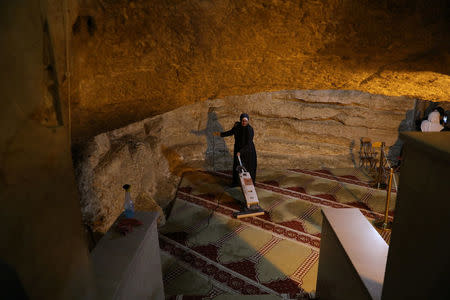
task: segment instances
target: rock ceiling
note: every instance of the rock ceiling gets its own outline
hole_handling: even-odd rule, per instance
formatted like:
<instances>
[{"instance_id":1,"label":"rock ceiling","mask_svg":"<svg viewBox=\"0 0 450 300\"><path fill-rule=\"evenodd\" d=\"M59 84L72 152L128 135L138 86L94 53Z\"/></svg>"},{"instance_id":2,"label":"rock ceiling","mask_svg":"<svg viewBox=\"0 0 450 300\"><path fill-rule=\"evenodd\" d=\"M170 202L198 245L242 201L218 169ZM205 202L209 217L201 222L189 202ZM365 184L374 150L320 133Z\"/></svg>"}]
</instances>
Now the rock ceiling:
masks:
<instances>
[{"instance_id":1,"label":"rock ceiling","mask_svg":"<svg viewBox=\"0 0 450 300\"><path fill-rule=\"evenodd\" d=\"M355 0L302 1L256 0L210 0L165 1L97 0L80 2L80 16L72 27L72 130L75 138L86 137L199 101L233 95L242 95L268 91L297 89L346 89L393 96L405 96L436 101L450 101L449 10L446 6L447 1L403 0L367 1Z\"/></svg>"}]
</instances>

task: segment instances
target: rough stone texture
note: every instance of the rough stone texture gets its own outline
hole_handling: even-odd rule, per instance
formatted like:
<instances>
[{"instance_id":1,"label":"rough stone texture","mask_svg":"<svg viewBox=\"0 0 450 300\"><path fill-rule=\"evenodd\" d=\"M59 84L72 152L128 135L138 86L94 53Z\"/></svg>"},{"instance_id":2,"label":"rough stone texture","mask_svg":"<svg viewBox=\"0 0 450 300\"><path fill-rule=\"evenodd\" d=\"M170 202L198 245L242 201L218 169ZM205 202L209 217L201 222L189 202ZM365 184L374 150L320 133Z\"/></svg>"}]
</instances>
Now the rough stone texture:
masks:
<instances>
[{"instance_id":1,"label":"rough stone texture","mask_svg":"<svg viewBox=\"0 0 450 300\"><path fill-rule=\"evenodd\" d=\"M97 136L78 150L75 159L84 219L96 231L105 232L123 208L124 193L121 186L126 183L132 184L132 196L145 195L153 198L163 207L173 198L176 187L183 172L195 169L230 169L232 164L233 138L213 137L212 132L229 130L242 112L250 113L250 122L255 129L255 143L257 151L259 168L296 168L350 167L358 163L359 138L369 137L376 141L384 141L388 146L399 145L398 130L412 130L415 101L406 97L390 97L365 93L357 91L297 90L229 97L192 104ZM392 157L398 154L399 149L393 149Z\"/></svg>"},{"instance_id":2,"label":"rough stone texture","mask_svg":"<svg viewBox=\"0 0 450 300\"><path fill-rule=\"evenodd\" d=\"M162 226L165 224L166 220L165 215L161 207L157 204L155 200L147 194L141 193L134 200L134 206L136 211L145 211L156 212L158 213L157 222L158 226Z\"/></svg>"},{"instance_id":3,"label":"rough stone texture","mask_svg":"<svg viewBox=\"0 0 450 300\"><path fill-rule=\"evenodd\" d=\"M1 299L95 299L95 289L81 217L80 208L71 156L68 104L67 96L66 39L64 25L72 22L70 14L65 12L68 7L72 8L75 1L43 0L21 0L17 1L0 1L0 63L1 67L0 78L1 101L0 120L0 214L1 224L0 231ZM21 283L11 282L4 267L6 263L16 274ZM25 290L26 296L11 295L17 283Z\"/></svg>"},{"instance_id":4,"label":"rough stone texture","mask_svg":"<svg viewBox=\"0 0 450 300\"><path fill-rule=\"evenodd\" d=\"M375 94L398 96L406 95L421 99L450 101L449 7L447 0L384 0L380 1L358 0L301 0L245 0L198 0L178 1L154 0L150 1L112 0L80 1L80 18L73 25L73 60L72 109L73 135L77 138L91 136L198 101L270 91L298 89L337 89L366 91Z\"/></svg>"}]
</instances>

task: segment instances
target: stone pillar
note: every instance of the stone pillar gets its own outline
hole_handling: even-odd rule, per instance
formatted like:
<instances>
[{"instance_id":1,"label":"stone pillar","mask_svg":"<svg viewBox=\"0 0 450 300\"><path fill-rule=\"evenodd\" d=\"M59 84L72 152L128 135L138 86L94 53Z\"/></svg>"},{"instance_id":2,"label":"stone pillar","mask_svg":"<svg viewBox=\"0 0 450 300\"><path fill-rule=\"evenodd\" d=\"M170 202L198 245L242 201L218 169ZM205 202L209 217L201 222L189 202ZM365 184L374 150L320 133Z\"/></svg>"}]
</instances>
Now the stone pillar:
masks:
<instances>
[{"instance_id":1,"label":"stone pillar","mask_svg":"<svg viewBox=\"0 0 450 300\"><path fill-rule=\"evenodd\" d=\"M382 299L450 299L450 245L448 241L450 225L450 132L427 133L415 132L401 134L401 139L405 141L404 156L404 161L402 165L395 215L385 275Z\"/></svg>"}]
</instances>

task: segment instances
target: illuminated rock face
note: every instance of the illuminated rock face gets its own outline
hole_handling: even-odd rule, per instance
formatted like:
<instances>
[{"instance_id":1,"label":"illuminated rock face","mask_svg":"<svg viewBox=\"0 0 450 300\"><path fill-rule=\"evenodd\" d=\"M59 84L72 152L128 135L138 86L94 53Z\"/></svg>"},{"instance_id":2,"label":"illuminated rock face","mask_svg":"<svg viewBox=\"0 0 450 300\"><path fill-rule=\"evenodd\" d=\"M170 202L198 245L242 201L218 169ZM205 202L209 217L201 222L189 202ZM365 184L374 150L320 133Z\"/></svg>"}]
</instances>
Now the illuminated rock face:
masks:
<instances>
[{"instance_id":1,"label":"illuminated rock face","mask_svg":"<svg viewBox=\"0 0 450 300\"><path fill-rule=\"evenodd\" d=\"M370 137L374 141L384 141L389 146L394 145L399 146L398 130L412 130L415 101L406 97L393 97L374 95L357 91L298 90L256 94L244 96L234 96L192 104L94 137L80 152L76 160L76 170L79 186L84 220L97 231L106 231L122 210L124 197L122 185L127 183L132 185L132 197L143 199L153 197L162 207L173 199L176 187L183 172L195 169L220 170L232 169L233 138L213 137L212 132L229 130L242 112L247 112L255 132L254 140L258 156L259 169L276 168L303 168L352 167L358 164L358 154L361 137ZM400 148L394 147L390 153L395 158Z\"/></svg>"},{"instance_id":2,"label":"illuminated rock face","mask_svg":"<svg viewBox=\"0 0 450 300\"><path fill-rule=\"evenodd\" d=\"M192 103L229 96L290 89L333 89L358 90L378 94L396 96L407 95L421 99L450 101L450 87L449 23L447 1L443 0L325 1L234 0L142 1L119 0L115 1L80 1L80 16L72 27L73 62L72 83L72 131L75 138L91 136L109 130Z\"/></svg>"}]
</instances>

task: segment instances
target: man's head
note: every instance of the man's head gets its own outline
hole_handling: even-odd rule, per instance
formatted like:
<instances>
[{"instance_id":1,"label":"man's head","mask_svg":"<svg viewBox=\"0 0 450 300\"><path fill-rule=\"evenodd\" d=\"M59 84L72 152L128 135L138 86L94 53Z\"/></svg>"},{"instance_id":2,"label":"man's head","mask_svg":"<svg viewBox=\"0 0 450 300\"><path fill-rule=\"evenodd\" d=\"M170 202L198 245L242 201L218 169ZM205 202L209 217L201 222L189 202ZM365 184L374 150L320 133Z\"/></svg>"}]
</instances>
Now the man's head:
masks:
<instances>
[{"instance_id":1,"label":"man's head","mask_svg":"<svg viewBox=\"0 0 450 300\"><path fill-rule=\"evenodd\" d=\"M240 116L240 121L242 126L247 126L249 122L249 118L248 114L244 113L243 112Z\"/></svg>"}]
</instances>

